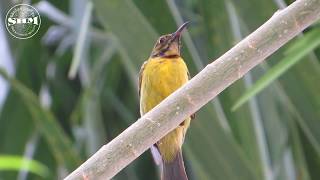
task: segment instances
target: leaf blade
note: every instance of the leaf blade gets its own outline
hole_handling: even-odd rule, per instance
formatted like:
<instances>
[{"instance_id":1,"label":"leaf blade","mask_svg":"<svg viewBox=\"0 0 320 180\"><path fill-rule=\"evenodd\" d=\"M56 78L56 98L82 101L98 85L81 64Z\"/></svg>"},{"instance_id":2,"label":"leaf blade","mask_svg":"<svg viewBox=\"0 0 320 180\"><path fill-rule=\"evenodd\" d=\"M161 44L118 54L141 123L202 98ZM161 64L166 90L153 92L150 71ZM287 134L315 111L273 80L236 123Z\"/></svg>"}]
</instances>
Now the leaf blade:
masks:
<instances>
[{"instance_id":1,"label":"leaf blade","mask_svg":"<svg viewBox=\"0 0 320 180\"><path fill-rule=\"evenodd\" d=\"M235 102L231 109L234 111L238 109L244 104L252 97L256 95L287 71L294 65L299 62L302 58L311 52L317 47L320 45L320 35L319 37L320 30L312 30L314 31L310 32L300 39L296 40L298 41L290 47L289 48L287 52L286 50L287 56L281 60L278 64L273 67L255 83L254 84L253 86L246 90L244 94ZM298 48L296 47L301 47L302 51L298 52L294 50Z\"/></svg>"}]
</instances>

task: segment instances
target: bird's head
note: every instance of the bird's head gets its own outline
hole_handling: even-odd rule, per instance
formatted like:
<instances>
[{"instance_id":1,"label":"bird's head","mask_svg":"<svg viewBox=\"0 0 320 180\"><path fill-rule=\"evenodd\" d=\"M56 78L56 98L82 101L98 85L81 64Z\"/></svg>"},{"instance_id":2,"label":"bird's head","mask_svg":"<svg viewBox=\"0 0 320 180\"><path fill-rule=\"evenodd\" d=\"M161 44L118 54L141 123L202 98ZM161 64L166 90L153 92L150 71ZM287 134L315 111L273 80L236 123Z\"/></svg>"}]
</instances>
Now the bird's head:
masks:
<instances>
[{"instance_id":1,"label":"bird's head","mask_svg":"<svg viewBox=\"0 0 320 180\"><path fill-rule=\"evenodd\" d=\"M151 56L152 57L169 57L180 56L181 40L181 36L182 32L186 27L189 23L190 22L187 22L185 23L179 27L177 31L171 34L164 35L159 38L156 43L152 51Z\"/></svg>"}]
</instances>

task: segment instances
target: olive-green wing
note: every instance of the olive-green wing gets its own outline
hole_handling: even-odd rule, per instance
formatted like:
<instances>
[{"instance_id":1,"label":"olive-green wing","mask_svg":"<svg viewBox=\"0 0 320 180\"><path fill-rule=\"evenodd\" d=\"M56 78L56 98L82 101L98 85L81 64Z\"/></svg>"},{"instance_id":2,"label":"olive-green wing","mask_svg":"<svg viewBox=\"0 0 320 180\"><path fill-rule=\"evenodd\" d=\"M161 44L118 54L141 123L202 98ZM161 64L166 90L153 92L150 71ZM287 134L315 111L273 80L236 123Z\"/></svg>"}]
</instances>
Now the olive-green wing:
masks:
<instances>
[{"instance_id":1,"label":"olive-green wing","mask_svg":"<svg viewBox=\"0 0 320 180\"><path fill-rule=\"evenodd\" d=\"M150 147L151 153L156 165L161 165L162 163L162 159L160 153L156 144L155 144ZM141 95L141 87L143 75L145 67L148 61L145 61L141 67L141 68L139 72L138 91L140 97Z\"/></svg>"},{"instance_id":2,"label":"olive-green wing","mask_svg":"<svg viewBox=\"0 0 320 180\"><path fill-rule=\"evenodd\" d=\"M145 61L142 65L139 72L138 88L139 98L140 96L141 87L142 79L145 67L147 63L147 61Z\"/></svg>"}]
</instances>

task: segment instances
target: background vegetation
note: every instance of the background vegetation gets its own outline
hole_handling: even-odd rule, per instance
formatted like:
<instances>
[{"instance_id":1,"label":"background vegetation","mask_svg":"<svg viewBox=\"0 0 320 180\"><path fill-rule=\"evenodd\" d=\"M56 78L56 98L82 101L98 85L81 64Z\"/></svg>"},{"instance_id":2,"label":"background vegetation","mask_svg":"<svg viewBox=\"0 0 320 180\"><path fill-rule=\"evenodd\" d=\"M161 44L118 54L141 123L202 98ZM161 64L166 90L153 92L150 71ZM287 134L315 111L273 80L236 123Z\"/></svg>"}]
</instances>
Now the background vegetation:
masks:
<instances>
[{"instance_id":1,"label":"background vegetation","mask_svg":"<svg viewBox=\"0 0 320 180\"><path fill-rule=\"evenodd\" d=\"M104 144L111 140L139 117L139 106L137 88L137 77L140 66L148 57L156 39L162 34L172 33L184 20L192 22L183 38L183 55L193 76L205 66L205 65L221 55L248 34L257 28L277 11L292 2L281 0L160 0L155 1L141 0L95 0L91 2L86 0L52 1L24 1L31 4L39 10L42 20L40 31L31 39L21 40L11 37L4 28L4 23L0 25L0 158L0 179L61 179ZM184 147L184 152L187 169L190 179L205 179L249 180L262 179L271 180L318 179L320 175L320 56L320 36L319 23L307 29L302 34L230 87L198 112L187 135ZM158 172L148 151L120 173L113 179L147 180L156 178ZM21 1L0 1L1 23L6 13L12 5Z\"/></svg>"}]
</instances>

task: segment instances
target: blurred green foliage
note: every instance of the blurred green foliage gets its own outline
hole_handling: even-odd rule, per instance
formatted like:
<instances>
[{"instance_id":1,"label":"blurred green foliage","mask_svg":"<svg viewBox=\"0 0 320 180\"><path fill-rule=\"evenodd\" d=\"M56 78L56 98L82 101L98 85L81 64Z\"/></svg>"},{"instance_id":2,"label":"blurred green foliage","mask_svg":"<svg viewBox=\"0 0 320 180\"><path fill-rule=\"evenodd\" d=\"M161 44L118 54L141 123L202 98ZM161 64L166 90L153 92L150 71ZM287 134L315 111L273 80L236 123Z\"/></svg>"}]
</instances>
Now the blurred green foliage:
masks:
<instances>
[{"instance_id":1,"label":"blurred green foliage","mask_svg":"<svg viewBox=\"0 0 320 180\"><path fill-rule=\"evenodd\" d=\"M17 170L15 171L22 170L29 171L34 173L44 178L48 176L49 170L47 167L40 163L32 160L25 159L15 156L0 156L0 169L3 170Z\"/></svg>"},{"instance_id":2,"label":"blurred green foliage","mask_svg":"<svg viewBox=\"0 0 320 180\"><path fill-rule=\"evenodd\" d=\"M140 66L147 59L156 40L160 35L173 32L184 20L192 22L184 36L183 54L192 76L266 21L275 12L288 2L281 0L165 0L157 0L152 2L145 0L94 0L90 2L86 0L51 1L33 1L32 5L39 10L42 20L40 31L33 37L27 40L15 39L4 31L6 38L0 40L9 45L10 49L7 53L13 57L15 72L14 77L8 76L3 67L0 72L1 76L11 86L0 110L0 154L20 156L35 160L45 165L51 172L44 177L33 174L23 174L23 170L9 171L0 170L0 179L61 179L85 160L104 144L111 140L139 118L139 99L137 91L137 77ZM320 164L320 73L319 26L312 26L297 38L280 49L265 62L255 68L242 79L232 85L198 112L186 137L184 148L186 167L190 179L208 179L247 180L264 179L269 180L318 179ZM149 152L146 152L117 175L114 179L146 180L158 178L158 169L154 164ZM8 9L13 5L11 1L0 1L1 20L3 20ZM76 75L73 79L67 78L73 60L81 62L75 65ZM15 162L6 161L9 166ZM237 109L231 110L235 104ZM90 19L82 18L86 15Z\"/></svg>"}]
</instances>

